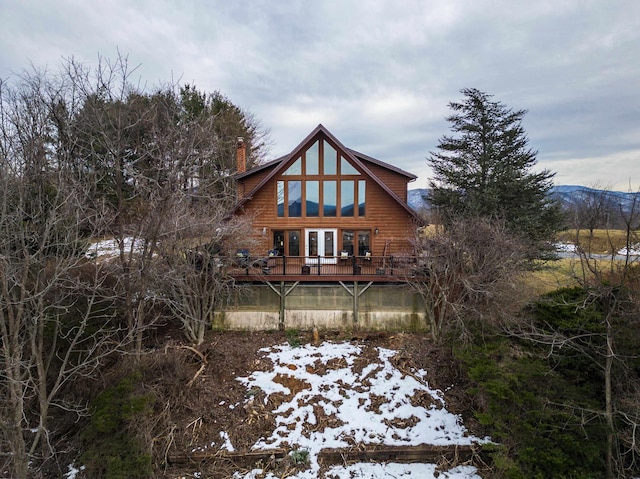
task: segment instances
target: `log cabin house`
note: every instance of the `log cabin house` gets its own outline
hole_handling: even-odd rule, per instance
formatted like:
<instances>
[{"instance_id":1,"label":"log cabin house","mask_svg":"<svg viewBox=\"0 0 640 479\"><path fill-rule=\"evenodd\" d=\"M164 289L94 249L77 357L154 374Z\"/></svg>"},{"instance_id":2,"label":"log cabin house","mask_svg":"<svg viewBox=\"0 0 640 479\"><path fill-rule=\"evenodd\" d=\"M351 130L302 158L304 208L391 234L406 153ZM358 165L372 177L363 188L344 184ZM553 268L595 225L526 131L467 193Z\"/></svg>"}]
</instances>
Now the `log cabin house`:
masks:
<instances>
[{"instance_id":1,"label":"log cabin house","mask_svg":"<svg viewBox=\"0 0 640 479\"><path fill-rule=\"evenodd\" d=\"M241 265L237 272L238 279L257 280L267 275L271 281L281 278L309 281L351 280L364 276L369 281L397 281L414 253L411 239L421 220L407 203L407 185L416 179L415 175L346 147L322 125L318 126L287 155L246 171L245 146L242 138L238 140L236 181L238 190L238 201L232 214L239 215L249 214L253 219L253 247L238 251Z\"/></svg>"}]
</instances>

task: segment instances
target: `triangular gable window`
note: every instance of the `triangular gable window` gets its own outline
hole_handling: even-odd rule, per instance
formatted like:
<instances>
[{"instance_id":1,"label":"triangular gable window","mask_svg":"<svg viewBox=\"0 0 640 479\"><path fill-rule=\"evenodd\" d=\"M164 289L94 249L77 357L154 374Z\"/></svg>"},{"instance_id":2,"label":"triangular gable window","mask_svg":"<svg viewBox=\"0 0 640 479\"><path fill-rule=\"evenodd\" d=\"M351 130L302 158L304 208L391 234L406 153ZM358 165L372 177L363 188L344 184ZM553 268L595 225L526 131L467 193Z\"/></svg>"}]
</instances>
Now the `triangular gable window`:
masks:
<instances>
[{"instance_id":1,"label":"triangular gable window","mask_svg":"<svg viewBox=\"0 0 640 479\"><path fill-rule=\"evenodd\" d=\"M302 173L302 162L301 158L299 158L282 174L285 175L301 175Z\"/></svg>"},{"instance_id":2,"label":"triangular gable window","mask_svg":"<svg viewBox=\"0 0 640 479\"><path fill-rule=\"evenodd\" d=\"M317 141L305 152L305 173L307 176L312 175L318 175L319 171L319 141Z\"/></svg>"},{"instance_id":3,"label":"triangular gable window","mask_svg":"<svg viewBox=\"0 0 640 479\"><path fill-rule=\"evenodd\" d=\"M344 175L358 175L359 173L351 163L350 163L343 157L341 157L341 174Z\"/></svg>"},{"instance_id":4,"label":"triangular gable window","mask_svg":"<svg viewBox=\"0 0 640 479\"><path fill-rule=\"evenodd\" d=\"M337 174L337 152L326 140L323 144L323 171L325 175L333 175Z\"/></svg>"},{"instance_id":5,"label":"triangular gable window","mask_svg":"<svg viewBox=\"0 0 640 479\"><path fill-rule=\"evenodd\" d=\"M338 175L337 164L338 155L336 150L326 141L318 140L289 166L282 174L288 176L295 176ZM340 175L359 175L360 173L345 157L340 155Z\"/></svg>"},{"instance_id":6,"label":"triangular gable window","mask_svg":"<svg viewBox=\"0 0 640 479\"><path fill-rule=\"evenodd\" d=\"M276 182L277 217L365 217L366 180L353 177L361 174L327 139L318 138L305 150L295 160L282 174L282 179Z\"/></svg>"}]
</instances>

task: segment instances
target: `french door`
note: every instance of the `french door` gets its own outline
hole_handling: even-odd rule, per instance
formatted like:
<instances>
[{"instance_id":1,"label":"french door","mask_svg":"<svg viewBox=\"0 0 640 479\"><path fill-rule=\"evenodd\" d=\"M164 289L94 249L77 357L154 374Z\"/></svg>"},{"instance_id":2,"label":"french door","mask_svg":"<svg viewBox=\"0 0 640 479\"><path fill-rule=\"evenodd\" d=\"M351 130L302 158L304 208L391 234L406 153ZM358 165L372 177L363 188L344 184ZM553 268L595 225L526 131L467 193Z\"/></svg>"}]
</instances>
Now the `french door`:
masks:
<instances>
[{"instance_id":1,"label":"french door","mask_svg":"<svg viewBox=\"0 0 640 479\"><path fill-rule=\"evenodd\" d=\"M307 264L317 264L319 256L321 264L337 264L337 229L305 229L305 253Z\"/></svg>"}]
</instances>

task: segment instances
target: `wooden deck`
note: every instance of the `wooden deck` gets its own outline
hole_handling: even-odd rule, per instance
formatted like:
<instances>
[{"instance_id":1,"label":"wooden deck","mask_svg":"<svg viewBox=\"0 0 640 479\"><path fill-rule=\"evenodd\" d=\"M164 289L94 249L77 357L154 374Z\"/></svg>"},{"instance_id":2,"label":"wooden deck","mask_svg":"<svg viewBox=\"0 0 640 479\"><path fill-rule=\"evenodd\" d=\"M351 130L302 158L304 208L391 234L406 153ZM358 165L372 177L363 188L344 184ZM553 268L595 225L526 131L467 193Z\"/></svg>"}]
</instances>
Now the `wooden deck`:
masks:
<instances>
[{"instance_id":1,"label":"wooden deck","mask_svg":"<svg viewBox=\"0 0 640 479\"><path fill-rule=\"evenodd\" d=\"M311 282L334 281L402 282L406 281L408 277L413 277L416 273L416 264L415 257L404 256L400 257L387 256L383 257L365 256L359 257L298 257L277 256L265 258L242 258L229 272L236 279L242 281L292 281Z\"/></svg>"}]
</instances>

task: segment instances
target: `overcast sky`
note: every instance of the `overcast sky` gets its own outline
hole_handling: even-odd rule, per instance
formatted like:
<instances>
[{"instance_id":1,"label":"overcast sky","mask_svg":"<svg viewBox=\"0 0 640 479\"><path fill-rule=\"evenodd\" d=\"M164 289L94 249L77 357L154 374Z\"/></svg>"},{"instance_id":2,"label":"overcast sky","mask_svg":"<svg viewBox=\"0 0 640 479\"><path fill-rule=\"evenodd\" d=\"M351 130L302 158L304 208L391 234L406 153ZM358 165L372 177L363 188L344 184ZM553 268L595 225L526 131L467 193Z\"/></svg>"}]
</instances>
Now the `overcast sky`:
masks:
<instances>
[{"instance_id":1,"label":"overcast sky","mask_svg":"<svg viewBox=\"0 0 640 479\"><path fill-rule=\"evenodd\" d=\"M523 121L532 148L538 151L538 166L556 172L555 184L603 185L620 190L640 188L640 0L611 0L432 0L254 1L230 0L139 1L133 0L0 0L0 78L5 80L31 66L55 70L65 58L73 57L92 66L100 56L114 59L120 51L136 67L135 78L152 87L178 80L209 92L217 90L258 119L271 132L272 158L289 152L320 122L348 147L410 171L420 178L409 187L427 187L430 172L426 159L442 135L448 134L448 102L462 100L461 88L478 88L511 108L529 110Z\"/></svg>"}]
</instances>

